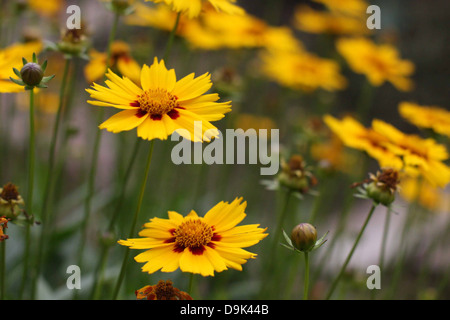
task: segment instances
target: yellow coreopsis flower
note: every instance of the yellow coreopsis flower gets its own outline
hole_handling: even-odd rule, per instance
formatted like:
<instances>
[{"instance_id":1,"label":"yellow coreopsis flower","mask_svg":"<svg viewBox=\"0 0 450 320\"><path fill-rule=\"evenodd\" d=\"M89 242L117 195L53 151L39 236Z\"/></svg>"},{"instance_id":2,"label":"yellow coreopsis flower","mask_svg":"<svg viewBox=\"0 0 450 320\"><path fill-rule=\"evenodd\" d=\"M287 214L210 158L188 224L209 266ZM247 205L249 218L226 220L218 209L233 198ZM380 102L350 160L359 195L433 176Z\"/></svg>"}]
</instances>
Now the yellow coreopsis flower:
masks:
<instances>
[{"instance_id":1,"label":"yellow coreopsis flower","mask_svg":"<svg viewBox=\"0 0 450 320\"><path fill-rule=\"evenodd\" d=\"M109 80L105 81L107 88L94 83L91 89L86 90L94 100L89 100L88 103L99 106L112 107L125 110L116 114L101 124L99 129L106 129L114 133L131 130L137 127L137 135L143 139L150 140L157 138L164 140L175 131L185 138L195 141L208 141L219 134L218 129L209 122L222 119L225 113L231 111L230 102L216 103L219 98L218 94L205 94L211 87L210 74L206 73L197 77L192 73L177 81L174 69L167 70L162 59L159 63L156 57L152 66L143 65L140 75L140 87L126 77L120 77L110 70L106 75Z\"/></svg>"},{"instance_id":2,"label":"yellow coreopsis flower","mask_svg":"<svg viewBox=\"0 0 450 320\"><path fill-rule=\"evenodd\" d=\"M448 157L448 153L444 145L439 144L434 140L430 138L424 139L416 135L410 134L406 134L397 129L393 126L383 121L375 119L372 123L373 130L387 138L389 141L381 144L390 151L403 159L405 169L412 171L417 170L431 185L436 186L445 187L450 181L450 167L443 163Z\"/></svg>"},{"instance_id":3,"label":"yellow coreopsis flower","mask_svg":"<svg viewBox=\"0 0 450 320\"><path fill-rule=\"evenodd\" d=\"M124 41L114 41L111 46L111 58L109 64L113 69L117 69L121 75L125 76L132 80L136 84L140 84L140 73L141 69L138 63L131 57L130 48ZM107 54L92 50L89 54L91 59L84 69L84 73L86 80L90 83L102 79L105 73L107 65Z\"/></svg>"},{"instance_id":4,"label":"yellow coreopsis flower","mask_svg":"<svg viewBox=\"0 0 450 320\"><path fill-rule=\"evenodd\" d=\"M339 66L334 60L322 58L303 50L292 51L276 50L269 50L262 53L262 72L268 77L284 86L294 89L300 89L309 92L321 88L328 91L334 91L344 89L347 83L346 79L341 75Z\"/></svg>"},{"instance_id":5,"label":"yellow coreopsis flower","mask_svg":"<svg viewBox=\"0 0 450 320\"><path fill-rule=\"evenodd\" d=\"M414 67L413 63L407 60L400 60L399 53L396 48L388 44L382 44L378 45L366 38L342 38L337 40L336 45L338 51L345 59L353 71L365 75L370 83L374 86L379 86L388 81L392 83L398 90L407 91L411 90L413 85L412 81L409 77L414 71Z\"/></svg>"},{"instance_id":6,"label":"yellow coreopsis flower","mask_svg":"<svg viewBox=\"0 0 450 320\"><path fill-rule=\"evenodd\" d=\"M448 212L449 208L448 203L449 196L443 190L432 185L425 180L412 177L406 177L401 179L400 188L400 194L403 198L409 202L417 201L421 206L430 210L443 210Z\"/></svg>"},{"instance_id":7,"label":"yellow coreopsis flower","mask_svg":"<svg viewBox=\"0 0 450 320\"><path fill-rule=\"evenodd\" d=\"M19 69L19 70L23 67L22 57L27 60L31 60L33 53L39 54L42 49L42 43L39 41L33 41L35 42L24 43L20 43L14 44L4 49L0 50L0 92L20 92L24 91L24 86L19 86L10 80L10 77L17 77L14 73L13 68Z\"/></svg>"},{"instance_id":8,"label":"yellow coreopsis flower","mask_svg":"<svg viewBox=\"0 0 450 320\"><path fill-rule=\"evenodd\" d=\"M403 102L399 104L399 112L403 118L407 119L410 122L418 127L423 128L431 129L437 133L445 135L450 137L450 111L444 109L436 106L423 106L413 103L407 102Z\"/></svg>"},{"instance_id":9,"label":"yellow coreopsis flower","mask_svg":"<svg viewBox=\"0 0 450 320\"><path fill-rule=\"evenodd\" d=\"M370 128L365 127L361 123L349 116L344 117L342 120L337 119L329 115L324 115L324 121L327 125L342 141L346 146L352 148L364 151L370 156L378 161L381 167L390 167L396 169L400 169L404 166L401 158L386 147L385 144L389 142L388 138Z\"/></svg>"},{"instance_id":10,"label":"yellow coreopsis flower","mask_svg":"<svg viewBox=\"0 0 450 320\"><path fill-rule=\"evenodd\" d=\"M184 272L199 274L203 276L214 276L214 272L220 272L231 268L241 271L242 265L249 259L255 258L256 254L247 251L241 248L253 246L267 236L266 229L259 228L259 224L237 226L245 217L246 202L242 202L242 198L237 198L232 203L220 202L207 212L204 217L200 217L193 210L185 217L174 211L168 211L169 219L154 218L144 225L144 229L138 234L143 238L120 240L119 244L128 246L132 249L148 249L134 258L138 262L146 262L142 268L143 272L153 273L159 270L163 272L173 272L179 268Z\"/></svg>"},{"instance_id":11,"label":"yellow coreopsis flower","mask_svg":"<svg viewBox=\"0 0 450 320\"><path fill-rule=\"evenodd\" d=\"M365 14L366 10L369 5L366 1L362 0L312 0L318 3L322 3L331 11L337 12L349 15L357 16L361 16Z\"/></svg>"},{"instance_id":12,"label":"yellow coreopsis flower","mask_svg":"<svg viewBox=\"0 0 450 320\"><path fill-rule=\"evenodd\" d=\"M324 33L336 35L361 35L370 33L370 31L367 27L364 17L354 17L328 12L316 11L306 6L299 6L294 13L294 26L301 31L320 34L320 33Z\"/></svg>"},{"instance_id":13,"label":"yellow coreopsis flower","mask_svg":"<svg viewBox=\"0 0 450 320\"><path fill-rule=\"evenodd\" d=\"M47 17L56 15L61 9L63 4L63 0L48 0L44 1L40 0L28 0L28 4L32 10L36 11L37 12L42 15Z\"/></svg>"},{"instance_id":14,"label":"yellow coreopsis flower","mask_svg":"<svg viewBox=\"0 0 450 320\"><path fill-rule=\"evenodd\" d=\"M229 14L242 14L245 12L242 8L235 4L237 0L145 0L150 1L157 3L163 2L171 6L172 9L177 12L185 13L189 18L193 18L199 16L203 9L212 6L217 10Z\"/></svg>"}]
</instances>

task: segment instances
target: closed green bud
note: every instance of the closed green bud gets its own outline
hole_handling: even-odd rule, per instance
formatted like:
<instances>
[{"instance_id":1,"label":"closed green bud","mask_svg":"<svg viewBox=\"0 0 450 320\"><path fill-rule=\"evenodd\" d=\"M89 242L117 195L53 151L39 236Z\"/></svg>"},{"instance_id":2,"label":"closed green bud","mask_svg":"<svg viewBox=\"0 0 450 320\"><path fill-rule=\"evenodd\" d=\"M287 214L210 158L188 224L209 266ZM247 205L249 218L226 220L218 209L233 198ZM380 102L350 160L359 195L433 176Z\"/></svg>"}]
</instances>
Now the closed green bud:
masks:
<instances>
[{"instance_id":1,"label":"closed green bud","mask_svg":"<svg viewBox=\"0 0 450 320\"><path fill-rule=\"evenodd\" d=\"M20 71L21 78L23 82L27 85L32 87L35 86L39 85L42 80L44 76L44 72L39 64L33 62L29 62L24 65Z\"/></svg>"},{"instance_id":2,"label":"closed green bud","mask_svg":"<svg viewBox=\"0 0 450 320\"><path fill-rule=\"evenodd\" d=\"M292 243L296 249L300 251L307 252L311 251L314 247L316 243L317 239L317 233L316 228L312 225L308 223L302 223L293 228L291 233L291 237Z\"/></svg>"}]
</instances>

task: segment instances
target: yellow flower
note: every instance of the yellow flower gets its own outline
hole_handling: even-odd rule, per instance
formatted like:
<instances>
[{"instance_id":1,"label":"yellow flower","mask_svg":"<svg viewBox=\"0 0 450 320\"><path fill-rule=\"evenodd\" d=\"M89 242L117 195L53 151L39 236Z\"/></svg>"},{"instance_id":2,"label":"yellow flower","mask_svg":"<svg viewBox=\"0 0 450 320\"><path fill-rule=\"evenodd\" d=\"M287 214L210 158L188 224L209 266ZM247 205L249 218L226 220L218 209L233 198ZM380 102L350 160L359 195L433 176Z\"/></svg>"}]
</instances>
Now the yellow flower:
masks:
<instances>
[{"instance_id":1,"label":"yellow flower","mask_svg":"<svg viewBox=\"0 0 450 320\"><path fill-rule=\"evenodd\" d=\"M28 0L28 4L32 10L33 10L44 16L48 17L56 15L60 10L61 9L63 4L63 0L48 0L44 1L40 0Z\"/></svg>"},{"instance_id":2,"label":"yellow flower","mask_svg":"<svg viewBox=\"0 0 450 320\"><path fill-rule=\"evenodd\" d=\"M248 259L255 258L256 254L247 251L241 248L253 246L267 236L266 229L259 228L257 224L237 226L245 217L246 202L241 203L243 198L237 198L232 203L220 202L206 213L204 217L200 217L193 210L185 217L174 211L168 211L169 219L154 218L144 225L144 229L138 234L143 238L120 240L119 244L128 246L132 249L148 249L134 258L138 262L147 262L142 268L143 272L153 273L161 269L162 272L173 272L179 268L184 272L196 273L205 276L214 276L214 272L220 272L231 268L241 271L243 265Z\"/></svg>"},{"instance_id":3,"label":"yellow flower","mask_svg":"<svg viewBox=\"0 0 450 320\"><path fill-rule=\"evenodd\" d=\"M150 140L157 138L164 140L175 131L182 136L195 142L200 141L209 141L213 137L218 137L219 131L209 122L222 119L226 113L231 110L230 102L216 103L219 98L218 94L205 94L212 86L209 72L197 77L192 73L177 81L174 69L167 70L162 59L159 63L156 57L152 66L143 65L140 75L140 87L126 77L121 78L110 70L106 75L109 80L105 82L108 87L104 87L94 83L91 89L86 89L92 99L87 102L98 106L113 107L125 110L116 114L101 124L99 129L106 129L114 133L131 130L137 127L137 135L143 139ZM200 128L196 124L201 124Z\"/></svg>"},{"instance_id":4,"label":"yellow flower","mask_svg":"<svg viewBox=\"0 0 450 320\"><path fill-rule=\"evenodd\" d=\"M137 300L193 300L191 296L188 293L181 291L177 288L173 287L172 281L169 280L165 281L161 280L155 285L148 285L140 289L135 292Z\"/></svg>"},{"instance_id":5,"label":"yellow flower","mask_svg":"<svg viewBox=\"0 0 450 320\"><path fill-rule=\"evenodd\" d=\"M0 51L0 92L20 92L24 91L24 87L16 84L10 80L10 77L17 78L13 71L13 67L19 70L23 67L22 57L29 61L32 60L33 53L39 54L42 49L42 43L39 41L33 41L35 42L23 43L25 44L17 43L12 45Z\"/></svg>"},{"instance_id":6,"label":"yellow flower","mask_svg":"<svg viewBox=\"0 0 450 320\"><path fill-rule=\"evenodd\" d=\"M349 15L358 16L360 17L366 13L366 10L369 5L366 1L362 0L312 0L318 3L324 4L330 11L336 12Z\"/></svg>"},{"instance_id":7,"label":"yellow flower","mask_svg":"<svg viewBox=\"0 0 450 320\"><path fill-rule=\"evenodd\" d=\"M417 201L423 207L433 211L442 210L448 212L449 208L447 201L448 201L448 195L441 189L434 186L430 184L425 180L412 177L406 177L401 179L400 188L400 194L403 198L409 202Z\"/></svg>"},{"instance_id":8,"label":"yellow flower","mask_svg":"<svg viewBox=\"0 0 450 320\"><path fill-rule=\"evenodd\" d=\"M342 38L337 40L336 46L338 51L345 59L353 71L365 75L373 86L379 86L388 81L392 83L398 90L407 91L412 90L412 81L408 78L413 73L414 69L413 63L407 60L400 60L398 52L395 47L388 44L384 44L378 45L366 38Z\"/></svg>"},{"instance_id":9,"label":"yellow flower","mask_svg":"<svg viewBox=\"0 0 450 320\"><path fill-rule=\"evenodd\" d=\"M342 141L346 146L352 148L364 151L370 156L378 161L381 167L390 167L396 169L400 169L403 167L403 163L400 157L387 148L386 145L389 141L385 136L369 128L364 127L361 123L349 116L344 117L341 121L329 115L324 115L324 121L329 127Z\"/></svg>"},{"instance_id":10,"label":"yellow flower","mask_svg":"<svg viewBox=\"0 0 450 320\"><path fill-rule=\"evenodd\" d=\"M313 143L310 148L310 151L312 158L319 162L319 167L329 170L340 170L346 172L350 172L353 170L357 160L344 150L344 145L341 139L335 134L333 134L328 141L317 143Z\"/></svg>"},{"instance_id":11,"label":"yellow flower","mask_svg":"<svg viewBox=\"0 0 450 320\"><path fill-rule=\"evenodd\" d=\"M271 79L276 81L282 85L294 89L299 89L310 92L320 88L328 91L332 91L344 89L347 83L346 79L341 75L339 66L334 60L321 58L313 54L302 50L295 51L287 51L271 50L262 53L262 70L265 75Z\"/></svg>"},{"instance_id":12,"label":"yellow flower","mask_svg":"<svg viewBox=\"0 0 450 320\"><path fill-rule=\"evenodd\" d=\"M370 33L370 31L366 25L366 21L363 17L359 18L328 12L316 11L306 6L298 6L294 14L294 24L297 29L306 32L319 34L324 33L338 35L361 35Z\"/></svg>"},{"instance_id":13,"label":"yellow flower","mask_svg":"<svg viewBox=\"0 0 450 320\"><path fill-rule=\"evenodd\" d=\"M199 16L202 10L212 5L217 11L221 11L231 15L238 14L243 14L244 10L236 4L236 0L145 0L150 1L157 3L163 2L171 6L172 10L177 12L181 12L187 14L189 18L193 18Z\"/></svg>"},{"instance_id":14,"label":"yellow flower","mask_svg":"<svg viewBox=\"0 0 450 320\"><path fill-rule=\"evenodd\" d=\"M406 134L400 131L393 126L380 120L375 119L372 123L373 130L388 139L388 142L382 143L389 151L402 158L406 169L412 172L416 170L432 185L443 187L450 182L450 168L442 162L448 159L448 154L444 145L440 145L434 139L424 139L416 135Z\"/></svg>"},{"instance_id":15,"label":"yellow flower","mask_svg":"<svg viewBox=\"0 0 450 320\"><path fill-rule=\"evenodd\" d=\"M127 24L141 26L148 26L167 31L171 31L173 29L176 19L177 14L168 7L169 6L163 5L149 6L139 2L134 5L135 9L132 14L125 17L125 21ZM180 16L180 18L177 29L177 35L183 34L184 25L188 23L195 23L195 20L190 20L184 16Z\"/></svg>"},{"instance_id":16,"label":"yellow flower","mask_svg":"<svg viewBox=\"0 0 450 320\"><path fill-rule=\"evenodd\" d=\"M444 109L436 106L421 106L417 104L408 102L403 102L399 104L399 111L402 117L403 117L413 124L421 128L431 129L437 133L445 135L450 137L450 111Z\"/></svg>"},{"instance_id":17,"label":"yellow flower","mask_svg":"<svg viewBox=\"0 0 450 320\"><path fill-rule=\"evenodd\" d=\"M245 131L249 129L254 129L256 132L256 134L259 134L259 130L267 130L267 137L270 137L271 129L275 129L276 125L272 119L268 117L252 115L253 114L246 114L242 113L237 116L235 124L235 129L241 129Z\"/></svg>"},{"instance_id":18,"label":"yellow flower","mask_svg":"<svg viewBox=\"0 0 450 320\"><path fill-rule=\"evenodd\" d=\"M131 57L130 48L124 41L114 41L111 46L111 59L109 64L113 69L117 69L121 75L125 76L130 79L136 84L140 84L140 73L141 69L138 63ZM107 54L98 52L95 50L91 50L89 54L91 59L88 64L85 65L84 73L86 80L90 83L100 80L104 76L107 66L106 64Z\"/></svg>"}]
</instances>

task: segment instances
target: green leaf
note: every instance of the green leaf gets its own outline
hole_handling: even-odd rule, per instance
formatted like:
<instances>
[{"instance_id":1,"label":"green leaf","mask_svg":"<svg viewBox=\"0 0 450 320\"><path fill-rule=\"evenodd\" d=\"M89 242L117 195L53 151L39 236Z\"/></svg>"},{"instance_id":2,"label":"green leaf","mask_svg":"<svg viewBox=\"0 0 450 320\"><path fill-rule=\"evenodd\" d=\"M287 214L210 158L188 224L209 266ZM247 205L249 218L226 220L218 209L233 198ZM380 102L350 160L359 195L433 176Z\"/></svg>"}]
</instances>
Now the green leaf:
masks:
<instances>
[{"instance_id":1,"label":"green leaf","mask_svg":"<svg viewBox=\"0 0 450 320\"><path fill-rule=\"evenodd\" d=\"M25 84L22 80L18 79L13 79L15 78L10 77L10 80L15 83L21 86L25 86Z\"/></svg>"},{"instance_id":2,"label":"green leaf","mask_svg":"<svg viewBox=\"0 0 450 320\"><path fill-rule=\"evenodd\" d=\"M282 232L283 230L283 235L287 243L292 247L293 247L293 246L292 242L290 238L283 229Z\"/></svg>"},{"instance_id":3,"label":"green leaf","mask_svg":"<svg viewBox=\"0 0 450 320\"><path fill-rule=\"evenodd\" d=\"M49 76L43 77L43 80L42 78L41 83L47 83L56 76L54 75Z\"/></svg>"},{"instance_id":4,"label":"green leaf","mask_svg":"<svg viewBox=\"0 0 450 320\"><path fill-rule=\"evenodd\" d=\"M21 78L21 74L19 70L15 68L13 68L14 73L20 78Z\"/></svg>"}]
</instances>

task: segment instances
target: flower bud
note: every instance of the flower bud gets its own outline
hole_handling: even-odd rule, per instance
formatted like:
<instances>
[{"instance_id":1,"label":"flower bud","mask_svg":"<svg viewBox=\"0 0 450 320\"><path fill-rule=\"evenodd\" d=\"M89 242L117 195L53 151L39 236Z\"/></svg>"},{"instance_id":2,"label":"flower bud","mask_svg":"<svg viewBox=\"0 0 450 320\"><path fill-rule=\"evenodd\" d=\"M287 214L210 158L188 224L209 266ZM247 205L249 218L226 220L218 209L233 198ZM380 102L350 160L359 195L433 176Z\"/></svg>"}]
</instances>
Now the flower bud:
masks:
<instances>
[{"instance_id":1,"label":"flower bud","mask_svg":"<svg viewBox=\"0 0 450 320\"><path fill-rule=\"evenodd\" d=\"M278 177L279 183L284 186L291 190L299 192L303 194L308 192L310 188L317 184L317 180L315 177L306 166L305 162L302 156L298 155L293 155L290 159L288 163L282 162L282 170Z\"/></svg>"},{"instance_id":2,"label":"flower bud","mask_svg":"<svg viewBox=\"0 0 450 320\"><path fill-rule=\"evenodd\" d=\"M384 205L385 206L389 206L395 199L395 192L397 188L399 181L398 176L398 172L392 169L385 169L375 175L371 174L370 177L370 182L366 185L365 189L367 197L371 198L375 203Z\"/></svg>"},{"instance_id":3,"label":"flower bud","mask_svg":"<svg viewBox=\"0 0 450 320\"><path fill-rule=\"evenodd\" d=\"M21 78L24 83L29 86L35 86L39 85L44 76L44 72L39 64L33 62L29 62L24 65L20 71Z\"/></svg>"},{"instance_id":4,"label":"flower bud","mask_svg":"<svg viewBox=\"0 0 450 320\"><path fill-rule=\"evenodd\" d=\"M291 237L292 243L299 251L307 252L311 250L316 243L317 239L317 232L315 227L308 223L302 223L293 228L291 233Z\"/></svg>"}]
</instances>

